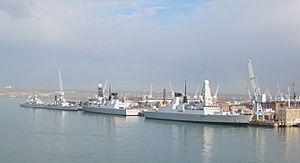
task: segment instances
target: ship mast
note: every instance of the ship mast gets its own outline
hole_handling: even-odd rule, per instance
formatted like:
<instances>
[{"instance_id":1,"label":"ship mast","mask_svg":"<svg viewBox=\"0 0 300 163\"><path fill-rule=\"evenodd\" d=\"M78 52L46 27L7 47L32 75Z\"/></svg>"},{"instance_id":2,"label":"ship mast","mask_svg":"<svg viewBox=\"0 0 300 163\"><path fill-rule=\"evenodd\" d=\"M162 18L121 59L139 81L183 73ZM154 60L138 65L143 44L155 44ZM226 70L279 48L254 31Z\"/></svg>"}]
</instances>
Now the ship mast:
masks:
<instances>
[{"instance_id":1,"label":"ship mast","mask_svg":"<svg viewBox=\"0 0 300 163\"><path fill-rule=\"evenodd\" d=\"M152 84L151 82L150 88L150 92L148 98L152 99L153 95L152 97L153 91Z\"/></svg>"},{"instance_id":2,"label":"ship mast","mask_svg":"<svg viewBox=\"0 0 300 163\"><path fill-rule=\"evenodd\" d=\"M183 103L187 104L185 103L189 102L187 101L187 97L186 93L187 95L186 84L186 79L185 82L185 91L183 99Z\"/></svg>"},{"instance_id":3,"label":"ship mast","mask_svg":"<svg viewBox=\"0 0 300 163\"><path fill-rule=\"evenodd\" d=\"M297 98L296 94L295 87L295 82L293 80L293 96L294 104L294 108L296 108L296 96Z\"/></svg>"},{"instance_id":4,"label":"ship mast","mask_svg":"<svg viewBox=\"0 0 300 163\"><path fill-rule=\"evenodd\" d=\"M62 77L61 73L61 69L59 67L59 87L60 91L59 89L60 95L63 95L64 94L63 85Z\"/></svg>"}]
</instances>

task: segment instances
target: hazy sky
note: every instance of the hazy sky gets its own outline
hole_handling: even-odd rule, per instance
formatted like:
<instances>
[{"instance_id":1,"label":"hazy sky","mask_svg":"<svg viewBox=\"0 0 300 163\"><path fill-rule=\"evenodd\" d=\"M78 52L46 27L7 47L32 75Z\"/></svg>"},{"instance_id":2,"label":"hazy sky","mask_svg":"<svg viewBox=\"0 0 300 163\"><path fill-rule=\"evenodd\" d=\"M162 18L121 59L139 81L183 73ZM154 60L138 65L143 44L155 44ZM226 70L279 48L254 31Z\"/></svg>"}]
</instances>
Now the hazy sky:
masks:
<instances>
[{"instance_id":1,"label":"hazy sky","mask_svg":"<svg viewBox=\"0 0 300 163\"><path fill-rule=\"evenodd\" d=\"M252 59L255 72L257 76L262 89L269 88L273 94L276 90L276 81L284 90L293 80L300 86L300 0L184 0L156 0L152 1L140 0L0 0L0 81L1 87L7 84L20 88L58 88L58 67L62 69L65 89L96 89L98 83L109 79L115 88L123 90L147 90L152 81L154 89L168 88L168 81L171 80L175 89L183 89L183 83L186 78L190 90L195 89L197 82L206 79L210 79L213 90L219 82L221 93L245 93L248 81L247 66L247 59Z\"/></svg>"}]
</instances>

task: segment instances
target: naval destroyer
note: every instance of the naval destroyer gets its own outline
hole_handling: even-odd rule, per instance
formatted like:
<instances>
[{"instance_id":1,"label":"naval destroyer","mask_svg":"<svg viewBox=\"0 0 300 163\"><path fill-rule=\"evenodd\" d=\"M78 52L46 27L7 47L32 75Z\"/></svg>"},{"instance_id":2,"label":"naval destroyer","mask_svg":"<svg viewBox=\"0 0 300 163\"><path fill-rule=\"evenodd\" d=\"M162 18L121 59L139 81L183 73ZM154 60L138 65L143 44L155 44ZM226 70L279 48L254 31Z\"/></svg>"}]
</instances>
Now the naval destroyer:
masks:
<instances>
[{"instance_id":1,"label":"naval destroyer","mask_svg":"<svg viewBox=\"0 0 300 163\"><path fill-rule=\"evenodd\" d=\"M199 105L196 107L190 107L193 105L188 104L186 93L186 85L185 88L185 94L179 93L174 93L174 97L170 105L155 110L149 111L144 111L144 115L146 119L152 119L169 120L178 121L195 122L210 123L233 124L249 124L249 121L252 117L252 115L245 115L237 113L227 112L223 112L219 105L218 107L212 97L209 85L209 81L205 79L204 84Z\"/></svg>"},{"instance_id":2,"label":"naval destroyer","mask_svg":"<svg viewBox=\"0 0 300 163\"><path fill-rule=\"evenodd\" d=\"M101 84L99 84L98 89L98 93L95 99L90 103L84 104L82 107L83 111L88 112L103 114L109 114L125 116L135 116L139 115L140 111L135 109L132 109L131 106L132 104L124 99L119 99L118 94L116 93L111 93L111 87L109 87L109 94L108 98L104 96L104 92ZM105 85L104 89L106 87Z\"/></svg>"}]
</instances>

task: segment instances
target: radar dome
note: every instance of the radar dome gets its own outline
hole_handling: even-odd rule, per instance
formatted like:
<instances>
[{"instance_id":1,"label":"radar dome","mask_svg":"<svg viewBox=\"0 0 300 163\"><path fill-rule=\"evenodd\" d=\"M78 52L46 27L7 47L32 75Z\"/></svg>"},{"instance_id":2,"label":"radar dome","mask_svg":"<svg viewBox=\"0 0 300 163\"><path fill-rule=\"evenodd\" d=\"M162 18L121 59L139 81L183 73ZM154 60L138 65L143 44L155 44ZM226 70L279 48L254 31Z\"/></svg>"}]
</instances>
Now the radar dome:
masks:
<instances>
[{"instance_id":1,"label":"radar dome","mask_svg":"<svg viewBox=\"0 0 300 163\"><path fill-rule=\"evenodd\" d=\"M205 85L208 85L209 83L208 79L207 81L206 79L204 82Z\"/></svg>"}]
</instances>

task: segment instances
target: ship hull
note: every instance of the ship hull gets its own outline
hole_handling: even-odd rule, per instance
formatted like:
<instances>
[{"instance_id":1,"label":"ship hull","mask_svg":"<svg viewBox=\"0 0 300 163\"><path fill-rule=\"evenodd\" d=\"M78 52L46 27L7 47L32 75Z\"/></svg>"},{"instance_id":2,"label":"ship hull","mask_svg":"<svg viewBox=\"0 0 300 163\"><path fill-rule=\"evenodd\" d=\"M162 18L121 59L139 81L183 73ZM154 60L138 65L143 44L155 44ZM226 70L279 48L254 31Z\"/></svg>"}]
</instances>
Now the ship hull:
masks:
<instances>
[{"instance_id":1,"label":"ship hull","mask_svg":"<svg viewBox=\"0 0 300 163\"><path fill-rule=\"evenodd\" d=\"M21 107L32 108L44 108L47 106L44 104L33 104L35 105L31 104L20 104Z\"/></svg>"},{"instance_id":2,"label":"ship hull","mask_svg":"<svg viewBox=\"0 0 300 163\"><path fill-rule=\"evenodd\" d=\"M54 110L70 111L78 111L78 108L75 106L60 106L52 105L48 105L44 108Z\"/></svg>"},{"instance_id":3,"label":"ship hull","mask_svg":"<svg viewBox=\"0 0 300 163\"><path fill-rule=\"evenodd\" d=\"M139 110L131 109L121 109L107 108L101 107L87 106L83 106L83 111L88 112L102 114L108 114L124 116L138 116L140 112Z\"/></svg>"},{"instance_id":4,"label":"ship hull","mask_svg":"<svg viewBox=\"0 0 300 163\"><path fill-rule=\"evenodd\" d=\"M245 125L249 124L249 120L251 119L252 115L205 115L197 113L197 111L187 112L154 112L148 111L144 112L145 119L158 119L163 120L180 121L191 122L206 123L210 123L229 124L241 124Z\"/></svg>"}]
</instances>

